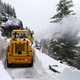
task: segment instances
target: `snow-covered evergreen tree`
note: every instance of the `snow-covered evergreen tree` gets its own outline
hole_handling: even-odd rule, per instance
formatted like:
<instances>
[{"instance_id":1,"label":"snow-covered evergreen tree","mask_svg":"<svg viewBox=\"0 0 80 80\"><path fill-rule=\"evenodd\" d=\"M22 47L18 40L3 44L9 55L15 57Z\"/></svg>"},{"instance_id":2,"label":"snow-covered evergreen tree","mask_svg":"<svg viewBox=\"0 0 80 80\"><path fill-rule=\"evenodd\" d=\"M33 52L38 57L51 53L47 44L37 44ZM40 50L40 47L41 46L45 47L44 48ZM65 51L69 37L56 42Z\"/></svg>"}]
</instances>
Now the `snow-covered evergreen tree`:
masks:
<instances>
[{"instance_id":1,"label":"snow-covered evergreen tree","mask_svg":"<svg viewBox=\"0 0 80 80\"><path fill-rule=\"evenodd\" d=\"M11 7L11 5L3 3L5 4L3 5L5 10L5 14L6 13L10 16L12 16L16 18L16 16L15 9Z\"/></svg>"},{"instance_id":2,"label":"snow-covered evergreen tree","mask_svg":"<svg viewBox=\"0 0 80 80\"><path fill-rule=\"evenodd\" d=\"M21 20L17 19L15 11L15 9L11 7L11 5L4 3L0 0L0 26L2 30L2 35L5 36L10 37L11 35L12 30L15 29L20 28L18 27L23 28L23 24Z\"/></svg>"},{"instance_id":3,"label":"snow-covered evergreen tree","mask_svg":"<svg viewBox=\"0 0 80 80\"><path fill-rule=\"evenodd\" d=\"M65 33L61 36L63 37L55 38L57 39L52 38L49 43L49 49L48 47L49 54L50 56L58 60L61 60L61 62L66 62L70 65L75 67L80 68L80 65L78 64L80 60L79 58L80 54L79 51L80 53L80 46L75 46L78 44L79 38L78 36L77 38L77 33L78 35L77 31L76 33L71 35L70 33L72 32L68 32L66 33Z\"/></svg>"},{"instance_id":4,"label":"snow-covered evergreen tree","mask_svg":"<svg viewBox=\"0 0 80 80\"><path fill-rule=\"evenodd\" d=\"M16 16L15 9L10 6L12 5L6 4L4 3L0 0L0 25L2 22L6 22L8 19L8 17L12 17L16 18Z\"/></svg>"},{"instance_id":5,"label":"snow-covered evergreen tree","mask_svg":"<svg viewBox=\"0 0 80 80\"><path fill-rule=\"evenodd\" d=\"M57 10L56 8L57 13L50 19L52 19L51 23L55 22L54 23L60 22L64 17L65 17L69 15L73 15L74 14L72 9L71 11L71 7L73 7L73 5L72 0L60 0L59 3L58 5L57 3Z\"/></svg>"}]
</instances>

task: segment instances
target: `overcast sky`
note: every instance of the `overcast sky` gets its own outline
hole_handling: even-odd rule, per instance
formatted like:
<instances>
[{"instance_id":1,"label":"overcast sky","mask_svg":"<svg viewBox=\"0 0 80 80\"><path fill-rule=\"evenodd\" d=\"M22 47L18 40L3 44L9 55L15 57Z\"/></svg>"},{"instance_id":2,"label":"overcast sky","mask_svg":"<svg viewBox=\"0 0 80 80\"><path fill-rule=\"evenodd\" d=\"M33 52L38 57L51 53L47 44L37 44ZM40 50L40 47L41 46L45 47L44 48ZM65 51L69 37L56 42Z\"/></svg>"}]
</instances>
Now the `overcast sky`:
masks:
<instances>
[{"instance_id":1,"label":"overcast sky","mask_svg":"<svg viewBox=\"0 0 80 80\"><path fill-rule=\"evenodd\" d=\"M57 4L59 0L1 0L12 5L12 7L13 5L16 11L17 17L23 21L24 25L24 26L28 26L29 27L33 30L35 31L37 38L39 38L48 37L50 34L49 34L52 30L53 32L54 27L51 27L51 26L50 22L49 24L50 18L51 17L55 14L56 10L56 4ZM74 11L79 11L80 7L80 0L73 0L75 7L73 8L77 10ZM47 35L45 34L48 34L48 36Z\"/></svg>"}]
</instances>

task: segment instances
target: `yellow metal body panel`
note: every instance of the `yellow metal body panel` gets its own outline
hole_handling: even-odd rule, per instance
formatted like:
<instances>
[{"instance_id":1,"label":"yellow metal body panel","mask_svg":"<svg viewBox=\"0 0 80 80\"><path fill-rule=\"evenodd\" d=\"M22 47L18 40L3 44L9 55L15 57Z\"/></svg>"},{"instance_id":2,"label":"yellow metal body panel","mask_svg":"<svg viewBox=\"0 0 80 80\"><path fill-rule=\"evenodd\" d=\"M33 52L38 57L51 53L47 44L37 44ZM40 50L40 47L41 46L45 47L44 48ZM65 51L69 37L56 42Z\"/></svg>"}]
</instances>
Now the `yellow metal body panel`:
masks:
<instances>
[{"instance_id":1,"label":"yellow metal body panel","mask_svg":"<svg viewBox=\"0 0 80 80\"><path fill-rule=\"evenodd\" d=\"M24 38L25 39L21 38L14 38L16 39L11 39L10 44L8 48L8 52L7 59L8 64L31 64L33 61L33 54L34 56L33 52L34 53L32 48L31 41L27 38L28 39ZM16 32L20 33L24 32L23 33L27 31L25 30L15 30L12 32Z\"/></svg>"}]
</instances>

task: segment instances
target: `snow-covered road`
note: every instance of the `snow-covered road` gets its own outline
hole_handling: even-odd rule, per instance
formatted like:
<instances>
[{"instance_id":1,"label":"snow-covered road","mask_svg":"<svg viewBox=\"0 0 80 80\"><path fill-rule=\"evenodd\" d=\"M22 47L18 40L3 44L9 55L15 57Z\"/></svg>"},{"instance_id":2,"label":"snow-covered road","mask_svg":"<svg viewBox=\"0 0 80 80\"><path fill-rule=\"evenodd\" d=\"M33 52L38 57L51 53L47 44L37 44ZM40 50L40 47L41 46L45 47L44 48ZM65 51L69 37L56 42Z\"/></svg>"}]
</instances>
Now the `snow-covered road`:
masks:
<instances>
[{"instance_id":1,"label":"snow-covered road","mask_svg":"<svg viewBox=\"0 0 80 80\"><path fill-rule=\"evenodd\" d=\"M23 80L24 79L24 80L45 80L46 79L46 80L53 80L53 78L52 78L47 74L47 72L44 70L44 68L42 67L42 63L39 61L38 56L37 56L39 53L37 53L35 54L34 63L33 67L30 67L30 68L7 68L5 67L4 61L0 61L4 63L1 63L1 65L3 68L2 68L3 71L5 71L5 72L3 72L4 74L3 74L3 77L7 73L8 77L10 77L12 80ZM4 60L3 58L2 60ZM4 51L5 52L5 51ZM41 54L41 53L40 53ZM37 55L36 54L37 54ZM1 69L1 68L0 69Z\"/></svg>"},{"instance_id":2,"label":"snow-covered road","mask_svg":"<svg viewBox=\"0 0 80 80\"><path fill-rule=\"evenodd\" d=\"M34 60L34 64L33 67L27 68L6 68L7 71L11 77L15 80L19 79L20 80L26 79L33 80L46 80L44 79L49 80L54 80L50 77L49 76L45 70L43 68L40 61L39 60L36 54L38 54L40 53L36 53L35 56Z\"/></svg>"}]
</instances>

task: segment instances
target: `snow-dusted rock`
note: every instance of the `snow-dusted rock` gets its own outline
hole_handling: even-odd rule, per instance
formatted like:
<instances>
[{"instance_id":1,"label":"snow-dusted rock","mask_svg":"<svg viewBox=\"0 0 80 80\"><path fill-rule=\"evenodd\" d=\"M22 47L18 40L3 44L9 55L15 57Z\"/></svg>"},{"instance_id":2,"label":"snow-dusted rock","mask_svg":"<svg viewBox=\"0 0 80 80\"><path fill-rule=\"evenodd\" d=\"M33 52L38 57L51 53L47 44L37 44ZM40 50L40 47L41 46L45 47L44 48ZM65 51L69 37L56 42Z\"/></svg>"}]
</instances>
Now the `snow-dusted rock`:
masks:
<instances>
[{"instance_id":1,"label":"snow-dusted rock","mask_svg":"<svg viewBox=\"0 0 80 80\"><path fill-rule=\"evenodd\" d=\"M2 23L1 26L3 27L16 26L23 27L21 25L21 21L19 19L11 17L9 17L7 21Z\"/></svg>"}]
</instances>

